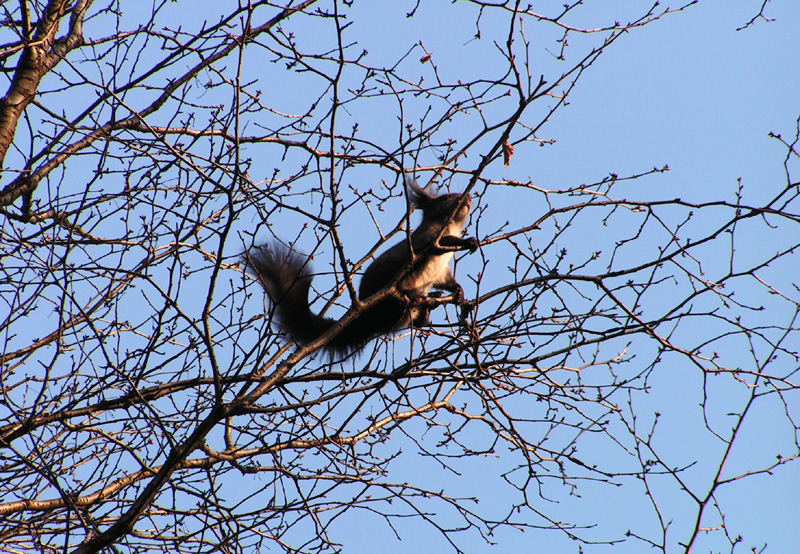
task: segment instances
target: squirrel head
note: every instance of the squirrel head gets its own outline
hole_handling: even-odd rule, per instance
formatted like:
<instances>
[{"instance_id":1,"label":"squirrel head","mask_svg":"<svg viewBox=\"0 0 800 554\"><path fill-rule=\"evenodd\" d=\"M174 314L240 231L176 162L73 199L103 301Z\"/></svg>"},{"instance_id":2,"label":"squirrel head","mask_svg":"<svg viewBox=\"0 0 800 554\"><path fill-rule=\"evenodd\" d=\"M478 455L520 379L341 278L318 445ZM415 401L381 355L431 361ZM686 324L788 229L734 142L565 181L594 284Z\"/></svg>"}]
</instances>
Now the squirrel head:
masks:
<instances>
[{"instance_id":1,"label":"squirrel head","mask_svg":"<svg viewBox=\"0 0 800 554\"><path fill-rule=\"evenodd\" d=\"M407 182L411 203L414 208L422 210L423 214L423 222L438 223L446 223L452 216L452 223L463 229L470 211L472 200L471 196L458 193L450 193L437 196L430 193L421 188L413 181Z\"/></svg>"}]
</instances>

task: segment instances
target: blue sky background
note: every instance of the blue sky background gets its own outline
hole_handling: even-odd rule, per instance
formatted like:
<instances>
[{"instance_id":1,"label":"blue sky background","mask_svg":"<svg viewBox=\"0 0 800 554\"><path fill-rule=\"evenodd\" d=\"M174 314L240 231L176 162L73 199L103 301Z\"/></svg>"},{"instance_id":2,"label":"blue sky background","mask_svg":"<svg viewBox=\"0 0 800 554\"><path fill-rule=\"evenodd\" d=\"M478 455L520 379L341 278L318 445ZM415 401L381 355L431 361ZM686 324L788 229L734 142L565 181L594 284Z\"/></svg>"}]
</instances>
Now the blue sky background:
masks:
<instances>
[{"instance_id":1,"label":"blue sky background","mask_svg":"<svg viewBox=\"0 0 800 554\"><path fill-rule=\"evenodd\" d=\"M793 137L800 108L800 3L770 2L763 13L775 21L759 20L745 30L736 31L759 12L760 1L702 2L621 36L583 75L569 97L569 105L559 109L535 135L551 145L519 145L508 167L493 163L484 176L528 182L555 191L601 180L609 174L630 175L669 165L669 172L615 185L615 196L643 200L680 198L688 202L733 201L741 178L744 202L756 204L774 196L785 182L785 148L768 133ZM465 3L422 2L413 18L404 17L414 2L357 2L347 12L352 25L345 36L357 40L350 53L367 50L366 64L389 67L411 50L402 74L433 81L431 64L419 64L421 42L432 57L442 81L500 78L506 65L492 41L504 41L509 18L488 10L481 21L482 39L475 39L476 10ZM660 412L654 443L672 466L693 465L681 475L695 494L705 494L722 453L722 445L705 427L701 405L705 389L709 425L725 437L745 400L742 388L724 377L709 379L679 356L665 355L659 370L649 378L650 393L635 395L626 411L637 413L637 431L647 432ZM722 487L717 497L730 529L744 538L734 551L792 552L800 542L800 465L796 463ZM591 526L580 534L599 543L624 538L627 529L658 540L659 523L639 481L615 478L612 485L583 480L575 489L553 478L543 483L543 498L531 497L531 505L549 518ZM400 433L393 434L386 453L401 449L404 455L390 463L387 481L445 489L450 496L480 497L479 511L502 519L515 498L499 476L514 465L514 455L452 461L455 472L445 470ZM344 545L344 552L443 552L447 545L441 535L419 519L394 520L397 535L380 517L362 511L349 514L330 529L331 536ZM768 397L754 406L725 469L725 477L765 466L779 453L788 456L796 451L795 435L778 403ZM263 102L285 113L302 113L327 85L312 75L287 72L281 63L268 63L262 51L254 47L246 52L244 67L263 82ZM397 120L397 104L388 97L348 105L339 115L343 131L357 121L360 137L387 147L403 135L403 124L421 117L430 104L424 97L404 101L405 122ZM648 544L634 539L612 546L580 544L559 531L498 529L490 552L647 552ZM541 73L550 82L606 35L570 33L566 63L556 59L561 31L528 18L525 24L534 79ZM469 233L490 232L507 220L521 227L548 209L539 198L499 187L482 196L478 205L487 209L480 228ZM650 483L668 526L667 552L681 552L696 515L696 506L670 477ZM649 7L639 2L585 2L563 21L574 26L601 27L637 18ZM603 226L598 217L595 226L573 228L559 240L576 260L633 233L631 229ZM637 469L626 449L600 437L581 437L581 458L618 471ZM797 233L793 228L765 231L764 226L745 225L737 237L737 257L742 263L761 258L767 245L777 248L782 233ZM329 22L295 18L285 25L306 52L332 48L336 36ZM339 229L344 243L360 256L378 239L374 232L364 233L365 209L348 212ZM340 184L364 190L392 177L374 166L350 168ZM270 175L273 167L292 168L300 158L275 159L257 145L245 148L256 160L250 175ZM742 341L722 343L721 362L750 368L755 363ZM486 249L488 284L502 285L508 266L500 248ZM271 223L287 239L295 237L307 222L293 213L273 213ZM728 258L717 243L703 250L703 268L712 277L727 268ZM718 531L699 536L694 552L729 552L731 542ZM750 323L788 324L786 305L768 304L767 311L748 315ZM446 132L465 142L481 125L474 113L455 120ZM645 259L666 237L656 232L620 256ZM700 234L725 218L707 209L684 229L687 235ZM485 541L471 531L452 538L467 553L488 551ZM429 448L440 436L419 422L410 422L405 431ZM800 270L783 263L762 275L785 287ZM401 201L379 214L379 223L390 229L406 208ZM466 256L458 262L459 275L476 275L483 260ZM675 335L686 343L708 331L688 322ZM648 360L654 346L635 340L633 371L637 360ZM333 257L324 249L315 253L315 270L325 274ZM534 103L527 121L537 121L557 100ZM308 253L318 241L311 227L301 237L297 248ZM523 397L507 401L522 412L541 409ZM488 120L507 114L506 104L486 107ZM434 501L422 504L448 522L448 512ZM562 3L538 2L533 8L554 14ZM770 301L744 281L741 294L759 294L754 303ZM345 73L344 84L355 87L362 75ZM527 514L525 522L546 526L548 522ZM455 190L466 185L465 177L449 182ZM800 403L796 391L786 397L793 407ZM462 168L474 168L477 159L461 160ZM658 310L661 301L653 297L648 309ZM708 527L719 520L708 510ZM665 211L677 221L686 213ZM487 439L473 430L476 445ZM428 152L420 164L436 162ZM269 237L256 226L256 237ZM299 526L297 537L311 530ZM244 134L259 132L251 125Z\"/></svg>"},{"instance_id":2,"label":"blue sky background","mask_svg":"<svg viewBox=\"0 0 800 554\"><path fill-rule=\"evenodd\" d=\"M496 169L496 174L553 190L595 181L609 173L632 174L669 164L670 172L619 186L630 199L679 198L693 202L733 200L739 178L744 186L743 201L756 203L774 195L786 179L783 164L787 149L768 136L771 131L792 138L800 110L800 3L770 2L763 13L775 21L758 20L747 29L736 31L757 14L761 2L731 2L703 2L624 36L601 56L573 90L569 106L557 112L536 136L557 141L544 148L519 149L508 168ZM685 475L695 493L704 493L718 463L722 445L702 427L703 376L677 358L650 381L653 393L635 399L643 430L659 411L658 443L674 462L699 460ZM735 551L792 552L800 542L800 506L800 466L794 464L778 468L773 475L754 476L721 488L718 497L730 529L744 538ZM365 39L371 57L399 50L419 39L434 56L441 75L453 75L477 65L493 63L490 48L475 49L473 18L455 4L444 22L435 14L441 5L425 2L415 19L405 20L396 13L408 8L399 2L393 15L385 4L366 11L353 24L381 29ZM547 515L598 526L588 534L600 540L632 530L659 530L641 487L629 479L620 487L583 483L577 497L560 498L560 504L539 501ZM756 405L725 470L724 476L769 464L777 453L792 454L794 434L778 404L766 400ZM438 535L415 521L400 531L402 541L393 541L387 528L376 522L376 532L339 531L346 551L441 552L445 545ZM481 489L491 500L503 462L485 459L456 477L437 470L435 462L421 458L409 466L391 465L397 481L429 475L468 496ZM696 514L695 506L668 478L655 485L664 518L669 520L668 551L678 553ZM556 531L517 531L499 530L493 552L579 552L579 545ZM640 2L585 2L574 25L601 26L643 8ZM724 434L732 422L724 413L741 410L743 395L719 381L709 385L715 427ZM533 57L541 62L542 72L558 70L560 64L544 49L555 50L545 25L527 27ZM736 253L742 261L756 258L772 239L757 234L739 233ZM694 552L729 552L731 547L719 532L699 537ZM582 545L583 552L648 552L647 544L630 540L614 547ZM530 208L495 196L487 200L501 214ZM783 265L770 275L780 282L795 280L800 268ZM459 542L467 552L489 551L479 538ZM570 35L571 48L578 48L593 38ZM788 321L788 313L767 312L765 320ZM712 272L716 254L710 251L704 262ZM583 240L589 243L597 230L583 230ZM604 456L599 443L600 452L582 451L589 456ZM545 11L551 3L539 3L533 7ZM568 244L572 250L593 245ZM727 259L722 251L717 261L724 265ZM747 351L730 354L747 359ZM797 407L797 393L789 400Z\"/></svg>"},{"instance_id":3,"label":"blue sky background","mask_svg":"<svg viewBox=\"0 0 800 554\"><path fill-rule=\"evenodd\" d=\"M731 2L703 1L622 36L583 74L568 100L535 134L549 145L520 144L507 167L496 161L484 173L485 178L513 180L556 191L598 181L613 173L624 177L668 165L670 171L615 185L615 197L642 200L682 198L685 202L732 201L741 182L744 203L760 204L786 186L786 148L769 133L793 140L800 110L800 2L776 0L767 3L763 13L771 19L737 31L759 12L761 0L739 0ZM500 78L506 65L492 41L504 41L509 17L488 9L481 21L481 38L476 40L476 9L466 2L422 1L413 18L404 16L416 2L357 2L346 11L352 24L345 36L357 41L350 51L367 50L366 64L391 67L409 51L402 74L433 82L432 63L420 64L422 42L443 81ZM746 399L746 387L727 376L706 376L680 356L667 354L648 380L649 392L615 398L629 424L636 413L637 433L648 434L659 412L653 443L669 465L691 465L682 475L692 492L705 495L723 449L706 425L725 437ZM441 439L441 431L413 419L382 448L404 453L388 465L387 482L409 482L457 497L481 497L474 509L501 520L517 498L500 477L516 465L514 453L499 448L496 456L452 461L452 472L419 451ZM800 463L794 463L720 487L717 497L729 529L743 538L735 552L793 553L800 542ZM528 498L532 508L551 518L590 526L580 534L599 543L625 538L627 528L658 541L659 522L639 480L632 477L605 483L577 479L572 487L553 477L544 479L540 495ZM800 422L798 386L784 395L789 417L774 394L755 402L728 460L723 477L767 467L778 454L788 457L797 452L797 434L788 417ZM343 552L440 553L448 547L442 536L418 518L396 519L394 531L380 517L365 511L353 511L330 526L331 538L344 544ZM252 43L243 55L246 79L263 92L262 103L284 113L303 113L327 86L313 75L289 71ZM498 528L492 549L473 530L451 537L466 552L649 552L647 544L632 538L617 545L579 544L557 530ZM398 105L389 97L349 104L340 113L342 132L357 121L360 137L389 148L404 135L403 123L420 118L432 103L423 96L404 102L405 122L397 121ZM556 59L561 31L527 17L525 25L533 74L552 82L574 60L597 45L605 35L570 33L566 63ZM468 232L483 238L510 220L512 227L527 225L548 209L541 197L510 188L489 187L476 203L484 215ZM667 552L681 552L697 508L671 477L654 477L650 484L668 527ZM598 250L608 253L616 241L636 233L622 214L605 226L598 215L565 232L558 241L575 261ZM394 227L406 208L400 199L373 215L360 205L346 213L339 230L353 260L365 254L378 238L369 218L371 214L385 230ZM743 267L796 240L797 227L772 228L751 220L742 224L736 239L736 260ZM586 0L563 21L574 26L601 27L639 17L650 4ZM579 458L617 472L636 471L631 443L617 444L602 435L581 437ZM736 280L742 298L766 310L742 313L749 325L790 325L792 314L787 303L777 302L749 279ZM274 167L291 174L305 156L253 143L242 150L253 159L252 180L269 179ZM336 44L330 20L296 17L284 24L306 51L328 50ZM753 369L769 352L763 343L750 347L739 338L702 346L704 355L717 350L723 365ZM207 292L208 261L196 253L181 260L189 266L180 296L191 316L198 317L202 307L191 301ZM188 34L210 19L216 2L167 3L162 19L182 25ZM307 252L318 243L313 225L302 231L307 220L286 210L271 213L273 228L289 241L301 234L297 249ZM255 210L236 222L237 239L226 246L225 261L236 263L252 231L260 241L270 236ZM383 168L367 164L347 170L341 184L363 190L395 177ZM502 243L484 248L488 288L511 281ZM758 273L781 290L792 290L800 269L797 255ZM621 261L651 258L667 236L650 229L649 234L618 254ZM726 270L729 257L719 241L697 251L710 280ZM482 125L474 113L458 115L444 131L462 144ZM469 297L477 292L470 279L484 269L484 260L476 254L459 259L458 277ZM144 285L126 298L131 320L153 323ZM683 324L674 334L679 344L700 344L713 319ZM260 340L254 328L219 347L221 363L234 362L244 343ZM718 530L699 537L693 552L731 552L730 542ZM314 258L320 291L332 284L330 246L327 242ZM722 213L705 210L682 231L697 237L725 219ZM641 372L639 364L651 359L656 346L637 338L629 350L634 359L622 371ZM220 485L233 498L261 486L258 476L239 476ZM41 196L80 193L89 178L54 180ZM190 85L204 103L230 103L230 88L202 90L203 75ZM509 409L542 417L542 405L523 395L505 400ZM244 122L244 135L257 135L273 122L262 111ZM555 98L536 101L523 121L535 121L557 102ZM134 28L145 3L126 5L125 28ZM296 203L315 202L315 195L304 196L300 185L319 186L313 177L295 184ZM144 105L154 90L134 90L124 99L133 106ZM490 122L508 114L508 103L486 106L485 115ZM86 22L87 34L110 35L105 19ZM263 312L263 302L251 299L241 316L244 321ZM433 500L421 504L456 526L459 522ZM650 296L644 308L657 314L671 299ZM475 426L467 439L475 446L485 445L490 437ZM76 158L67 171L90 175L95 167ZM780 356L775 373L788 374L799 362ZM563 2L535 2L533 9L555 14ZM98 222L98 228L113 236L119 223L117 219ZM173 124L166 109L147 120L151 124ZM224 275L233 290L243 283L241 274L231 270ZM164 86L176 68L169 68L148 81ZM685 217L685 211L664 209L663 216L673 223ZM608 374L585 374L585 386L607 381ZM458 167L463 170L476 167L478 147ZM466 187L466 174L445 182L455 191ZM517 517L529 524L550 525L529 512ZM363 75L354 70L342 82L355 87ZM118 175L106 177L103 186L123 188ZM304 524L293 530L295 538L314 531ZM797 158L789 161L795 182L800 174ZM433 154L426 150L419 164L434 164ZM152 279L170 281L172 273L153 274ZM223 314L234 293L219 300ZM234 74L235 57L230 57L225 70ZM608 423L621 435L622 419ZM262 497L245 502L257 511ZM457 399L468 404L476 399L465 394ZM64 110L84 108L78 101ZM604 348L623 348L624 340ZM717 520L709 508L709 527Z\"/></svg>"}]
</instances>

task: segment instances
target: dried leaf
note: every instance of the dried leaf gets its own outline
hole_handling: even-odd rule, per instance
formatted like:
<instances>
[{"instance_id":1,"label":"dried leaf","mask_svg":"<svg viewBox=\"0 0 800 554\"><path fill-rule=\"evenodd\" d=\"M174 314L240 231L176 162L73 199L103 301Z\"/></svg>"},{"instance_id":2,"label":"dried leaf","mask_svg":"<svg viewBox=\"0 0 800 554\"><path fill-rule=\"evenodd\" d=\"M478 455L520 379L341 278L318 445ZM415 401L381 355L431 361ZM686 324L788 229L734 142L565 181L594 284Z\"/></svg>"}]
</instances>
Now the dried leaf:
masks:
<instances>
[{"instance_id":1,"label":"dried leaf","mask_svg":"<svg viewBox=\"0 0 800 554\"><path fill-rule=\"evenodd\" d=\"M503 145L503 150L504 166L509 166L510 159L514 152L514 147L506 140Z\"/></svg>"}]
</instances>

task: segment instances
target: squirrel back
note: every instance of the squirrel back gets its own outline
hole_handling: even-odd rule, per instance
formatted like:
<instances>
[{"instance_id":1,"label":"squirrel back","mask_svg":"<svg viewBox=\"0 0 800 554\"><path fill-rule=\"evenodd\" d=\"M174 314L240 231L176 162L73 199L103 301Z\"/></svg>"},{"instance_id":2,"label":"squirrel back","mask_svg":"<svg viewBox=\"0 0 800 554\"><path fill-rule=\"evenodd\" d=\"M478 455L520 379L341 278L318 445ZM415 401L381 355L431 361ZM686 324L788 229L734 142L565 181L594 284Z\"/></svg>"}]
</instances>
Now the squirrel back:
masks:
<instances>
[{"instance_id":1,"label":"squirrel back","mask_svg":"<svg viewBox=\"0 0 800 554\"><path fill-rule=\"evenodd\" d=\"M391 247L371 263L362 277L359 289L359 299L364 301L397 279L396 290L362 311L323 347L332 355L344 356L360 350L373 338L394 333L411 325L418 327L428 324L429 307L423 303L432 287L452 292L457 302L463 301L463 291L452 276L449 263L457 250L476 250L479 242L474 238L463 239L460 235L469 214L471 199L456 193L434 196L409 182L409 189L412 205L423 212L422 222L410 235L410 241L405 239ZM277 242L252 248L246 255L247 270L257 277L272 301L279 326L299 344L306 344L318 338L339 321L311 312L308 297L312 276L309 260Z\"/></svg>"}]
</instances>

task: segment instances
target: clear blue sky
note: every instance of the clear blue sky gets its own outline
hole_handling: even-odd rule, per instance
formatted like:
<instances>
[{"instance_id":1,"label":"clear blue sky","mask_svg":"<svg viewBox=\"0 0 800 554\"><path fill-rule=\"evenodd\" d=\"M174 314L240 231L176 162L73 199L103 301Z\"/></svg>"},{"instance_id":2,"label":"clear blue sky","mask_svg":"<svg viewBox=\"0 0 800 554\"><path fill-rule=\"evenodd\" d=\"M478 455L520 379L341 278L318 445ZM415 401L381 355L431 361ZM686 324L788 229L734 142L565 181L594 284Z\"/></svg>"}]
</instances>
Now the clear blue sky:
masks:
<instances>
[{"instance_id":1,"label":"clear blue sky","mask_svg":"<svg viewBox=\"0 0 800 554\"><path fill-rule=\"evenodd\" d=\"M618 186L618 196L644 200L680 198L692 202L733 199L740 179L744 187L744 201L757 204L783 186L785 149L769 133L794 136L800 107L800 1L772 0L763 11L773 22L759 20L747 29L736 31L760 11L762 0L740 0L733 2L705 1L620 37L583 75L564 106L537 133L537 139L553 141L549 146L519 145L507 168L494 163L483 176L527 182L546 189L563 189L597 181L610 174L630 175L669 165L670 171ZM346 33L369 53L365 61L372 66L391 66L421 40L445 82L502 75L504 64L492 41L504 41L508 20L488 10L481 23L482 37L475 40L475 8L464 2L422 2L414 18L405 18L415 1L357 2L347 11L353 25ZM695 464L685 472L686 484L695 492L703 495L718 463L722 445L707 431L700 406L706 390L708 425L725 435L744 401L743 388L723 379L704 381L703 374L680 358L667 356L648 382L649 392L632 397L642 433L651 427L656 412L661 413L655 442L673 466ZM729 528L744 538L736 551L795 552L800 542L800 462L723 487L717 497ZM543 484L543 497L531 496L530 506L551 518L595 526L580 533L597 541L622 538L627 528L657 539L658 527L654 512L637 479L613 479L622 487L583 480L573 489L554 479ZM499 456L453 462L458 474L442 469L435 460L418 454L418 445L395 432L386 451L403 450L403 455L390 464L387 482L411 482L457 496L480 496L480 512L503 518L512 498L500 475L513 465L514 455L498 450ZM346 553L370 552L434 554L447 550L442 537L418 519L395 521L400 540L380 518L355 510L328 529ZM723 476L764 468L778 455L797 453L797 437L774 394L754 406ZM632 539L615 546L580 545L558 531L498 529L492 549L472 531L452 538L466 552L595 552L636 553L649 551L646 544ZM246 76L263 83L263 104L287 113L303 113L323 85L311 75L286 72L282 66L264 61L264 51L250 45L245 56ZM558 32L529 18L524 22L534 71L552 82L575 56L595 45L602 35L570 33L567 63L556 60ZM357 120L361 137L389 146L402 132L395 103L381 101L349 104L341 113L343 128ZM672 479L653 480L661 514L669 523L668 552L680 552L696 509ZM544 204L517 203L513 192L498 187L480 199L485 230L509 220L520 227L547 210ZM629 20L644 11L646 3L585 0L564 22L581 27L600 27ZM618 236L630 236L631 229L603 228L576 228L561 239L574 257L611 245ZM602 437L583 437L579 456L617 471L636 470L629 457ZM244 148L255 160L250 178L268 179L274 167L285 166L289 173L296 158L270 158L275 151L258 144ZM318 28L296 27L292 19L285 26L299 41L321 51L336 46L329 20ZM761 230L738 235L737 254L743 261L756 259L774 245L775 236ZM350 169L342 185L368 188L394 176L380 167ZM365 238L358 219L348 219L341 227L343 242L362 255L376 240ZM186 28L214 19L203 9L187 10L185 1L166 5ZM491 274L484 285L499 286L507 281L500 247L486 249ZM728 552L731 548L718 531L700 537L694 552ZM784 264L763 274L784 288L800 274L800 265ZM448 130L458 141L466 141L480 124L474 116L457 118ZM459 261L459 276L468 296L476 293L467 277L482 270L478 256ZM764 312L747 315L760 324L786 324L790 315L770 305ZM283 212L274 214L287 239L294 238L306 222ZM725 364L749 364L746 344L719 353ZM438 433L413 420L405 431L434 445ZM711 277L725 262L724 253L705 250L703 264ZM424 96L403 105L408 121L423 113L429 104ZM508 400L509 406L535 414L541 407L522 397ZM396 213L378 213L382 226L393 227L405 207L398 202ZM419 64L419 48L411 54L421 77L433 79L431 64ZM800 422L798 387L784 398ZM554 13L563 2L533 2L534 9ZM333 253L320 250L315 266L323 272ZM631 350L645 360L653 345L634 345ZM686 229L700 232L714 220L693 221ZM705 330L687 325L678 338L691 342L691 333ZM311 227L300 241L301 250L316 240ZM476 167L477 156L460 162L462 168ZM255 298L246 309L257 312L263 305ZM242 476L241 489L247 491L253 476ZM207 104L217 99L213 95L231 93L208 90ZM252 120L243 134L259 134ZM241 276L232 270L225 276L241 284ZM545 525L527 512L526 523ZM549 105L541 101L531 108L533 114ZM800 164L793 160L794 180L800 173ZM478 432L470 438L479 444L484 438ZM366 217L366 211L353 211L347 215ZM228 250L229 262L241 253ZM467 182L453 179L455 190ZM656 247L642 240L640 248ZM488 118L499 116L487 107Z\"/></svg>"},{"instance_id":2,"label":"clear blue sky","mask_svg":"<svg viewBox=\"0 0 800 554\"><path fill-rule=\"evenodd\" d=\"M773 195L783 182L785 149L767 134L773 132L792 137L800 110L800 2L772 1L763 12L775 21L758 20L746 30L736 31L760 11L759 0L731 2L702 2L623 36L581 77L568 102L536 133L539 139L556 141L547 147L518 147L509 167L491 166L485 176L528 182L547 189L561 189L597 181L609 174L629 175L668 165L671 171L617 187L617 194L641 200L681 198L690 201L733 200L739 178L744 186L744 201L755 203ZM368 54L365 62L374 67L391 66L419 41L432 56L443 82L501 75L505 65L491 41L504 41L508 20L488 12L481 23L482 39L475 40L475 9L463 3L422 2L414 19L404 17L415 2L358 2L348 13L353 26L347 31ZM661 413L656 443L674 466L694 464L684 475L694 493L704 494L718 464L722 445L705 429L702 410L704 376L680 359L668 357L649 382L650 392L633 398L641 429L649 429L656 411ZM722 488L718 497L730 529L744 537L736 551L794 552L800 542L800 464L794 463ZM581 535L600 541L621 538L627 528L657 539L659 528L652 507L635 479L614 479L619 487L585 481L570 496L561 482L546 482L543 492L556 502L532 496L531 505L549 517L594 526ZM404 455L390 465L389 482L409 482L445 490L452 496L481 496L480 511L502 517L511 498L500 476L514 457L487 458L458 464L459 475L444 470L433 460L416 454L418 447L396 432L388 449L402 448ZM441 536L419 520L395 521L401 541L380 518L360 512L341 519L329 530L346 552L439 553L447 547ZM794 434L779 403L768 398L754 407L726 469L726 476L764 467L777 455L795 453ZM244 58L265 82L263 102L287 113L301 113L323 84L309 75L292 74L290 84L280 64L265 64L255 48ZM492 539L498 543L491 549L473 532L452 537L467 552L578 552L580 545L558 531L500 529ZM549 26L527 19L525 25L534 70L551 82L573 58L597 44L598 35L569 34L568 63L555 60L560 35ZM672 480L667 478L653 481L661 514L669 523L668 552L681 552L697 508ZM396 104L380 102L348 105L341 129L357 120L361 138L373 138L385 146L401 133ZM565 21L576 26L601 27L643 14L644 2L593 2L580 6ZM492 192L480 200L487 206L484 223L527 222L546 210L544 205L517 204L506 191ZM742 390L720 380L707 384L710 424L724 435L732 423L727 413L742 410ZM621 471L632 468L627 457L598 438L581 440L581 456ZM572 253L593 251L627 230L597 228L579 230L563 240ZM300 45L333 47L331 26L301 27L287 23ZM388 175L373 167L351 170L343 186L374 187ZM614 546L582 545L583 552L647 553L646 543L630 540ZM343 241L359 253L369 248L356 219L341 227ZM729 543L718 531L699 537L695 552L729 552ZM764 236L740 234L737 253L743 260L759 256ZM451 127L455 139L466 140L480 123L472 118ZM428 105L424 97L404 104L407 121L424 112ZM294 237L304 222L285 214L280 224L287 238ZM257 146L252 151L266 176L283 161L262 158ZM458 265L462 275L480 271L479 261L467 257ZM706 250L705 268L711 273L726 259ZM785 324L787 314L767 312L761 322ZM503 262L487 250L492 270L502 279ZM774 277L784 281L800 270L782 265ZM552 13L561 2L536 2L533 8ZM331 252L320 252L315 267L323 272ZM383 225L393 225L404 206L396 213L381 214ZM736 349L722 353L731 363L748 352ZM431 64L418 64L419 75L432 80ZM300 250L316 242L310 231L300 243ZM422 434L423 426L412 422L407 432ZM714 221L695 221L697 231ZM796 393L787 399L794 407L800 403ZM413 63L418 63L420 50L413 51ZM534 518L528 523L547 524Z\"/></svg>"},{"instance_id":3,"label":"clear blue sky","mask_svg":"<svg viewBox=\"0 0 800 554\"><path fill-rule=\"evenodd\" d=\"M670 172L637 182L626 189L632 198L681 198L688 201L731 200L740 177L745 188L744 200L755 202L773 194L785 179L782 166L786 150L767 134L773 132L792 137L800 109L800 2L772 1L763 12L775 22L756 21L748 30L736 31L758 12L761 2L703 2L623 37L598 59L571 94L569 107L558 112L537 136L557 140L551 147L526 149L505 169L496 168L494 174L555 190L597 180L609 173L630 174L669 164ZM386 4L375 5L353 24L381 29L365 40L372 63L383 54L388 61L419 39L433 55L444 81L479 64L492 64L491 49L475 46L472 14L458 5L445 7L424 3L418 16L408 21L397 14L409 8L403 4L390 16ZM767 546L765 553L794 552L800 543L800 464L795 464L723 488L719 497L730 528L744 537L736 552ZM674 465L699 460L686 476L700 494L717 465L721 445L704 429L700 407L703 382L699 373L679 363L652 380L652 393L637 399L642 421L651 421L655 410L662 414L659 424L662 449L671 453ZM620 488L584 483L577 492L581 496L551 505L539 499L542 511L554 517L598 525L589 535L602 540L628 528L655 532L651 509L640 486L630 479ZM729 461L727 475L767 465L777 453L792 454L794 435L777 403L761 402L741 433L743 439ZM346 552L374 551L435 553L443 550L443 541L423 525L411 524L401 531L402 541L394 542L387 527L372 519L378 531L364 533L339 530ZM466 496L483 489L491 503L502 462L489 459L466 468L458 478L437 470L435 463L420 457L411 468L392 464L394 481L415 480L426 474ZM578 552L578 545L556 531L499 531L493 552ZM674 484L665 479L659 492L663 516L672 522L667 540L671 552L681 551L678 541L684 540L696 508ZM586 2L575 25L599 26L644 8L641 2ZM731 427L725 413L741 409L741 396L728 387L712 384L709 389L719 396L710 400L719 430ZM543 73L557 71L559 65L544 48L554 51L553 37L537 34L545 27L526 23L534 57L539 57ZM695 552L729 552L729 544L718 534L711 533L697 542ZM646 544L632 540L614 547L583 546L585 552L647 552ZM741 256L755 255L763 246L760 236L744 236L737 246ZM489 203L505 218L509 211L536 208L509 205L494 197ZM468 552L490 551L479 538L458 543ZM487 18L482 40L493 40L491 19ZM585 39L572 34L570 48L581 48ZM800 268L783 266L778 271L798 273ZM449 10L445 23L435 10ZM550 3L538 2L533 8L546 10ZM714 252L704 262L713 267ZM786 314L771 314L780 322ZM574 244L570 248L592 247Z\"/></svg>"}]
</instances>

